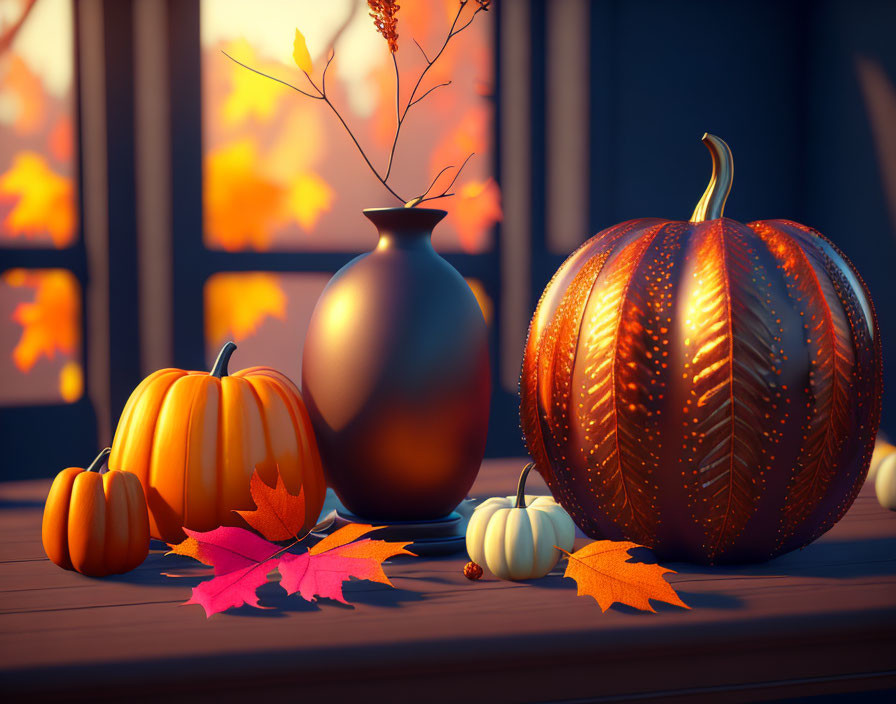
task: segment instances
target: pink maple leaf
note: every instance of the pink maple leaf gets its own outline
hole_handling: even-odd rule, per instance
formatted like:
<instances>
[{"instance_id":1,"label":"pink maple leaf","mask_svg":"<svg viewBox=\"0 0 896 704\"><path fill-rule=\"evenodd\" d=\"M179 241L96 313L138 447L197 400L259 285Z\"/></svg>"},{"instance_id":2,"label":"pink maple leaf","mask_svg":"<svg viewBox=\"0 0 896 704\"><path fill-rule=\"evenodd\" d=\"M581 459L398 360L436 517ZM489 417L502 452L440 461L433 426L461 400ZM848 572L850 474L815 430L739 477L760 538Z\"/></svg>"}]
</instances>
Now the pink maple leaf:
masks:
<instances>
[{"instance_id":1,"label":"pink maple leaf","mask_svg":"<svg viewBox=\"0 0 896 704\"><path fill-rule=\"evenodd\" d=\"M245 605L261 608L256 590L268 581L268 575L276 568L280 573L282 587L290 594L299 593L305 600L312 601L317 597L328 598L347 603L342 592L342 583L352 578L365 579L392 586L381 567L384 560L399 554L413 554L405 549L406 543L400 543L358 538L375 529L371 526L350 525L335 532L303 554L293 553L242 528L222 527L204 533L185 529L188 536L182 543L172 546L171 553L188 556L214 568L214 577L194 587L191 598L185 604L200 604L205 610L207 617L230 608Z\"/></svg>"}]
</instances>

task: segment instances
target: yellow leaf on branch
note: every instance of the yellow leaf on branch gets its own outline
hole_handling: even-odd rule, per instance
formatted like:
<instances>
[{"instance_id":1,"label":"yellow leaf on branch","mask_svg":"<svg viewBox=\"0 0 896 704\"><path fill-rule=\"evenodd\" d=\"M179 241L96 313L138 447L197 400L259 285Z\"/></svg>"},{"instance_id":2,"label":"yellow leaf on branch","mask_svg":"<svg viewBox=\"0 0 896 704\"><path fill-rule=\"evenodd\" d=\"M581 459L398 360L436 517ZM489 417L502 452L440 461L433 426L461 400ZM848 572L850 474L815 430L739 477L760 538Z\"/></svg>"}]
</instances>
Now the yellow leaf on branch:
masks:
<instances>
[{"instance_id":1,"label":"yellow leaf on branch","mask_svg":"<svg viewBox=\"0 0 896 704\"><path fill-rule=\"evenodd\" d=\"M0 176L0 200L16 202L2 223L2 232L8 237L24 236L30 238L49 233L55 247L62 248L71 244L75 238L76 221L73 184L71 180L54 172L43 157L35 152L25 151L16 155L10 168Z\"/></svg>"},{"instance_id":2,"label":"yellow leaf on branch","mask_svg":"<svg viewBox=\"0 0 896 704\"><path fill-rule=\"evenodd\" d=\"M305 39L302 33L296 28L293 49L293 58L298 68L307 74L312 73L312 63Z\"/></svg>"},{"instance_id":3,"label":"yellow leaf on branch","mask_svg":"<svg viewBox=\"0 0 896 704\"><path fill-rule=\"evenodd\" d=\"M216 347L227 339L232 339L237 342L244 340L254 334L262 323L269 317L285 319L287 298L280 285L278 275L254 271L251 273L219 273L212 276L205 285L205 324L206 340Z\"/></svg>"},{"instance_id":4,"label":"yellow leaf on branch","mask_svg":"<svg viewBox=\"0 0 896 704\"><path fill-rule=\"evenodd\" d=\"M628 562L630 549L642 547L633 542L601 540L589 544L577 551L568 555L568 563L564 576L577 581L577 595L592 596L604 612L614 603L620 603L642 610L654 612L649 600L658 600L689 609L662 575L675 572L655 564Z\"/></svg>"}]
</instances>

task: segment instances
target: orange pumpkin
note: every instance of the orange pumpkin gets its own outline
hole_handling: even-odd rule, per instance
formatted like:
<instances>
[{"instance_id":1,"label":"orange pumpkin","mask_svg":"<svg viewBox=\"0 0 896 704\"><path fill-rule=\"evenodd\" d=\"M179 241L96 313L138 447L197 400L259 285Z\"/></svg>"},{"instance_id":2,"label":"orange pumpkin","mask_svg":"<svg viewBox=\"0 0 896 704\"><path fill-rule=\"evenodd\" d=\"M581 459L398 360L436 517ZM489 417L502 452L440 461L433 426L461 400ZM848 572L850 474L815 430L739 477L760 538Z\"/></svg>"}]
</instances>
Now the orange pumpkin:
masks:
<instances>
[{"instance_id":1,"label":"orange pumpkin","mask_svg":"<svg viewBox=\"0 0 896 704\"><path fill-rule=\"evenodd\" d=\"M113 442L110 466L132 472L140 479L146 494L152 536L172 544L184 538L182 527L203 532L224 525L241 525L234 510L253 509L249 480L257 467L263 481L275 486L278 466L288 491L296 494L303 487L306 504L305 529L313 527L321 511L325 495L325 483L316 442L299 390L285 375L266 367L252 367L228 376L227 366L236 344L225 343L210 373L165 368L150 375L132 393L121 416Z\"/></svg>"},{"instance_id":2,"label":"orange pumpkin","mask_svg":"<svg viewBox=\"0 0 896 704\"><path fill-rule=\"evenodd\" d=\"M42 540L45 551L50 560L62 568L97 577L128 572L141 564L146 558L149 548L149 524L146 504L141 484L133 474L116 471L100 472L111 450L106 447L88 468L70 467L59 473L52 484L45 506L42 527Z\"/></svg>"}]
</instances>

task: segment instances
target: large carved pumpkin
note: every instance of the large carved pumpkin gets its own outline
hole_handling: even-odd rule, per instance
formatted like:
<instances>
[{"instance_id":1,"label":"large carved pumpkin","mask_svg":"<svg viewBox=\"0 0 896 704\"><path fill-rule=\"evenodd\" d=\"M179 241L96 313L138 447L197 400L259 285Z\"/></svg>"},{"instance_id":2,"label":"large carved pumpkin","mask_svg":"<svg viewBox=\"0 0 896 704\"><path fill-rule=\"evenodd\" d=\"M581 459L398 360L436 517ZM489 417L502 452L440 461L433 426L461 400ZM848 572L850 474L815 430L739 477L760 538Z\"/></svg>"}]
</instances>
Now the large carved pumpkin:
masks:
<instances>
[{"instance_id":1,"label":"large carved pumpkin","mask_svg":"<svg viewBox=\"0 0 896 704\"><path fill-rule=\"evenodd\" d=\"M256 467L265 483L275 486L278 466L287 490L296 495L303 487L306 504L305 530L315 524L323 505L326 490L320 458L309 418L298 389L285 375L266 367L252 367L228 376L227 363L236 346L231 341L225 344L210 373L165 368L148 376L133 392L122 413L113 441L108 467L134 473L141 480L146 496L152 536L172 544L184 539L183 527L206 532L222 525L240 525L241 519L232 511L255 507L250 494L250 479Z\"/></svg>"},{"instance_id":2,"label":"large carved pumpkin","mask_svg":"<svg viewBox=\"0 0 896 704\"><path fill-rule=\"evenodd\" d=\"M763 560L810 543L840 520L855 498L867 472L880 415L881 367L879 335L871 301L863 282L838 249L811 228L783 219L742 224L721 216L732 181L731 151L719 138L703 137L713 157L713 177L690 222L644 219L622 223L597 234L567 259L546 288L531 323L521 378L521 419L528 449L555 497L590 537L626 538L651 547L664 559L715 563Z\"/></svg>"}]
</instances>

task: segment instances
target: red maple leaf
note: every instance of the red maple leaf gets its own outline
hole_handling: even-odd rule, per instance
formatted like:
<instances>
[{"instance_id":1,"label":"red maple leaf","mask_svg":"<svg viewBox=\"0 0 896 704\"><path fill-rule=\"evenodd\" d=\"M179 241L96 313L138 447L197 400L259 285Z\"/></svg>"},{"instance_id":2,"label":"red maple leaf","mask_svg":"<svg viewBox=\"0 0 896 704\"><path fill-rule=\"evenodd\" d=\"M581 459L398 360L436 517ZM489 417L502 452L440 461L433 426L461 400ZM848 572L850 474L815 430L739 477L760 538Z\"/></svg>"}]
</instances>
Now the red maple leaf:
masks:
<instances>
[{"instance_id":1,"label":"red maple leaf","mask_svg":"<svg viewBox=\"0 0 896 704\"><path fill-rule=\"evenodd\" d=\"M383 561L399 554L413 555L406 548L408 542L401 543L359 538L377 529L369 525L351 524L336 531L301 554L292 550L303 540L297 535L304 521L304 494L292 495L288 493L278 472L277 484L273 489L262 481L256 472L252 477L251 492L257 506L255 511L238 511L242 517L265 537L239 527L220 527L207 533L184 529L188 537L182 543L172 546L171 553L187 556L213 568L214 576L193 588L191 599L184 603L202 605L208 616L246 604L258 608L266 608L259 604L257 589L268 581L270 574L276 570L280 572L280 585L290 594L297 593L309 602L321 597L347 603L342 592L342 583L352 578L369 580L392 586L382 568ZM294 540L285 547L269 541L290 538Z\"/></svg>"},{"instance_id":2,"label":"red maple leaf","mask_svg":"<svg viewBox=\"0 0 896 704\"><path fill-rule=\"evenodd\" d=\"M269 540L301 539L299 532L303 527L305 519L305 500L303 487L298 495L290 494L286 488L278 468L276 486L272 488L263 481L256 469L251 478L250 485L251 496L257 507L255 510L242 510L236 511L248 524Z\"/></svg>"}]
</instances>

